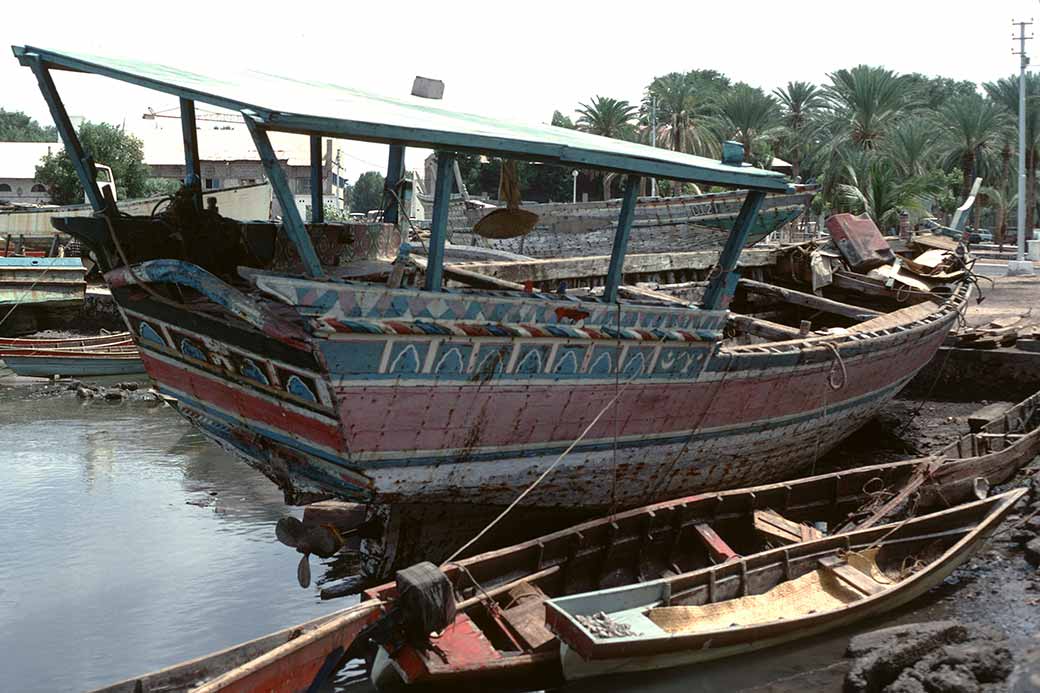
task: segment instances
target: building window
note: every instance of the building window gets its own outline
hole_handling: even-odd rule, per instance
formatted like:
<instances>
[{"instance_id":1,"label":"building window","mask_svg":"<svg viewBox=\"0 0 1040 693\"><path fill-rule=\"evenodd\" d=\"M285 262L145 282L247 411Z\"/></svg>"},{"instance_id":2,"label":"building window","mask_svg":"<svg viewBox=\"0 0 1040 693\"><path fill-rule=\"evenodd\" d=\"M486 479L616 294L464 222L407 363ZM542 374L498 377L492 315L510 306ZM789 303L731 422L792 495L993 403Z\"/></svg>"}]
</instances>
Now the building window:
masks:
<instances>
[{"instance_id":1,"label":"building window","mask_svg":"<svg viewBox=\"0 0 1040 693\"><path fill-rule=\"evenodd\" d=\"M38 193L47 193L47 188L43 185L38 183L33 185L31 192Z\"/></svg>"},{"instance_id":2,"label":"building window","mask_svg":"<svg viewBox=\"0 0 1040 693\"><path fill-rule=\"evenodd\" d=\"M214 178L205 178L205 189L216 189L220 187L220 179Z\"/></svg>"},{"instance_id":3,"label":"building window","mask_svg":"<svg viewBox=\"0 0 1040 693\"><path fill-rule=\"evenodd\" d=\"M11 192L11 186L5 183L0 183L0 192Z\"/></svg>"}]
</instances>

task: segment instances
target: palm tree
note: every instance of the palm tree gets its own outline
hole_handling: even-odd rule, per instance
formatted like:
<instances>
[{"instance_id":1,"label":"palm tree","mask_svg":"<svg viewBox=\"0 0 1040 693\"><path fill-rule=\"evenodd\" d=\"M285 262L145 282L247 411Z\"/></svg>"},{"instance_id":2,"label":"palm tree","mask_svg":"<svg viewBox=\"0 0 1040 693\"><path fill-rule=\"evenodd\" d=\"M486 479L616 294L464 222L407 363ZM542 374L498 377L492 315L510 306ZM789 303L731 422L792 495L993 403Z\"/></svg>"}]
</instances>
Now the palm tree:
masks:
<instances>
[{"instance_id":1,"label":"palm tree","mask_svg":"<svg viewBox=\"0 0 1040 693\"><path fill-rule=\"evenodd\" d=\"M694 73L671 73L662 77L655 78L648 89L644 102L644 112L649 111L649 99L656 96L657 120L656 138L658 145L672 150L708 156L717 156L720 151L719 144L710 129L708 118L713 111L710 95L718 89L708 90L703 78Z\"/></svg>"},{"instance_id":2,"label":"palm tree","mask_svg":"<svg viewBox=\"0 0 1040 693\"><path fill-rule=\"evenodd\" d=\"M928 170L932 168L938 135L934 122L923 116L914 115L903 119L886 132L880 143L879 149L892 163L898 176L905 178L925 175Z\"/></svg>"},{"instance_id":3,"label":"palm tree","mask_svg":"<svg viewBox=\"0 0 1040 693\"><path fill-rule=\"evenodd\" d=\"M1027 183L1026 188L1027 195L1026 204L1026 229L1034 228L1036 200L1037 166L1037 151L1040 144L1040 103L1037 96L1029 96L1027 100L1025 119L1026 125L1026 144L1025 151ZM1019 78L1014 76L983 84L988 97L998 103L1011 115L1017 117L1019 102ZM1040 74L1026 73L1026 94L1040 94Z\"/></svg>"},{"instance_id":4,"label":"palm tree","mask_svg":"<svg viewBox=\"0 0 1040 693\"><path fill-rule=\"evenodd\" d=\"M636 128L637 108L626 101L596 95L588 104L582 102L576 112L580 115L575 123L578 129L593 134L618 139L632 139ZM610 198L610 184L615 174L602 173L604 201Z\"/></svg>"},{"instance_id":5,"label":"palm tree","mask_svg":"<svg viewBox=\"0 0 1040 693\"><path fill-rule=\"evenodd\" d=\"M905 210L920 216L928 213L932 196L940 192L942 185L932 176L899 177L892 161L882 154L870 152L857 152L852 155L846 166L847 183L837 184L837 197L841 203L854 212L866 212L881 229L897 225L899 212Z\"/></svg>"},{"instance_id":6,"label":"palm tree","mask_svg":"<svg viewBox=\"0 0 1040 693\"><path fill-rule=\"evenodd\" d=\"M769 136L775 134L781 122L781 116L775 99L761 90L745 84L738 84L730 91L723 95L718 104L719 112L717 123L723 138L733 138L742 143L745 151L750 159L755 144L764 141Z\"/></svg>"},{"instance_id":7,"label":"palm tree","mask_svg":"<svg viewBox=\"0 0 1040 693\"><path fill-rule=\"evenodd\" d=\"M976 94L954 97L941 106L936 116L936 121L943 133L939 147L945 158L946 168L959 168L962 175L961 197L967 197L973 181L984 162L1000 148L1003 131L1008 127L1007 116L997 104Z\"/></svg>"},{"instance_id":8,"label":"palm tree","mask_svg":"<svg viewBox=\"0 0 1040 693\"><path fill-rule=\"evenodd\" d=\"M792 165L792 176L796 178L800 176L803 153L810 144L814 118L825 103L823 93L817 86L807 82L794 81L787 83L786 88L777 88L772 92L780 104L785 131L781 141L784 154Z\"/></svg>"},{"instance_id":9,"label":"palm tree","mask_svg":"<svg viewBox=\"0 0 1040 693\"><path fill-rule=\"evenodd\" d=\"M862 149L873 149L878 145L885 132L905 111L912 93L911 84L905 77L887 69L863 65L849 69L842 69L829 74L832 84L824 87L825 93L833 112L833 116L843 137Z\"/></svg>"}]
</instances>

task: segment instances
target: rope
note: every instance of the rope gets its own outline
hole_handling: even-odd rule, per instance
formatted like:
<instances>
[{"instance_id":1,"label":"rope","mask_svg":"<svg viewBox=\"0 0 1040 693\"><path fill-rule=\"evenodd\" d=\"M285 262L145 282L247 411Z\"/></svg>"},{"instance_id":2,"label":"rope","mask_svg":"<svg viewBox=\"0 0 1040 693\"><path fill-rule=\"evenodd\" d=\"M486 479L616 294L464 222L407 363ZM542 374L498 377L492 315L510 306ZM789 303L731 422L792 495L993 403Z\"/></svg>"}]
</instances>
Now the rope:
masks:
<instances>
[{"instance_id":1,"label":"rope","mask_svg":"<svg viewBox=\"0 0 1040 693\"><path fill-rule=\"evenodd\" d=\"M609 514L612 516L616 511L617 467L617 450L619 423L618 418L619 414L618 409L615 405L614 410L614 434L612 454L612 480L610 510ZM616 352L618 360L617 366L615 369L615 394L614 399L617 400L619 394L619 390L621 367L620 357L621 353L621 341L620 337L621 321L621 304L618 300L616 314L616 328L618 332L618 338L616 346Z\"/></svg>"},{"instance_id":2,"label":"rope","mask_svg":"<svg viewBox=\"0 0 1040 693\"><path fill-rule=\"evenodd\" d=\"M481 538L496 525L507 515L535 488L543 481L591 430L607 411L619 398L638 373L638 372L627 380L614 396L599 412L582 432L555 460L552 464L496 517L475 536L457 550L443 563L442 567L452 561Z\"/></svg>"},{"instance_id":3,"label":"rope","mask_svg":"<svg viewBox=\"0 0 1040 693\"><path fill-rule=\"evenodd\" d=\"M830 349L837 363L832 363L831 369L828 375L828 384L833 391L838 391L844 388L847 383L847 369L842 357L837 347L832 342L824 342L823 345ZM835 365L840 366L842 378L839 384L835 384L834 377L836 370Z\"/></svg>"}]
</instances>

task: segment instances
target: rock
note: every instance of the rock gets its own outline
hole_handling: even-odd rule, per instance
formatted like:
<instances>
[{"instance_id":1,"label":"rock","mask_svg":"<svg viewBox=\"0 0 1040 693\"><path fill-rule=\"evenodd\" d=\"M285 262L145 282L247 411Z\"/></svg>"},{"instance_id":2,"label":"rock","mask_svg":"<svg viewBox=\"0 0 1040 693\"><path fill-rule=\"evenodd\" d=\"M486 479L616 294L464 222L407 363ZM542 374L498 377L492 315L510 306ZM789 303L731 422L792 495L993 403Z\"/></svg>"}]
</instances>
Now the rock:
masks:
<instances>
[{"instance_id":1,"label":"rock","mask_svg":"<svg viewBox=\"0 0 1040 693\"><path fill-rule=\"evenodd\" d=\"M1036 537L1036 534L1027 530L1021 528L1012 531L1010 535L1010 540L1014 543L1020 546L1023 546L1028 543Z\"/></svg>"},{"instance_id":2,"label":"rock","mask_svg":"<svg viewBox=\"0 0 1040 693\"><path fill-rule=\"evenodd\" d=\"M1021 693L1034 692L1040 690L1040 643L1036 647L1028 648L1021 657L1021 661L1012 674L1008 682L1008 690L1014 693ZM1039 642L1040 636L1035 636Z\"/></svg>"},{"instance_id":3,"label":"rock","mask_svg":"<svg viewBox=\"0 0 1040 693\"><path fill-rule=\"evenodd\" d=\"M845 680L844 689L847 693L967 693L995 690L988 686L1004 682L1013 669L1012 655L1005 643L1005 636L997 631L983 627L968 627L954 620L892 627L854 637L850 642L846 656L855 658Z\"/></svg>"},{"instance_id":4,"label":"rock","mask_svg":"<svg viewBox=\"0 0 1040 693\"><path fill-rule=\"evenodd\" d=\"M118 389L109 389L104 391L103 395L106 400L111 401L121 401L124 399L125 395L123 391Z\"/></svg>"},{"instance_id":5,"label":"rock","mask_svg":"<svg viewBox=\"0 0 1040 693\"><path fill-rule=\"evenodd\" d=\"M78 387L76 390L77 397L81 399L89 399L94 397L94 392L88 388L82 387Z\"/></svg>"},{"instance_id":6,"label":"rock","mask_svg":"<svg viewBox=\"0 0 1040 693\"><path fill-rule=\"evenodd\" d=\"M1040 567L1040 537L1037 537L1028 542L1025 546L1025 557L1028 562L1035 566Z\"/></svg>"}]
</instances>

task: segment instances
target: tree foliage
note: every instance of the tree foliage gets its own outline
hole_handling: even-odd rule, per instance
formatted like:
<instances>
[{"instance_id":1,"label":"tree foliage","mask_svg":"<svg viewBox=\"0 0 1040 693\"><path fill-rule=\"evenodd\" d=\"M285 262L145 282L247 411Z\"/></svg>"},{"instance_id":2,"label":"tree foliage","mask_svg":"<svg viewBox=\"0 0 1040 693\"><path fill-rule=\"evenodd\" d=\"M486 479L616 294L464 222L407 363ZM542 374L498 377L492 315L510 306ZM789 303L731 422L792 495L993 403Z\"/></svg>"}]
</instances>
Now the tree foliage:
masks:
<instances>
[{"instance_id":1,"label":"tree foliage","mask_svg":"<svg viewBox=\"0 0 1040 693\"><path fill-rule=\"evenodd\" d=\"M350 211L365 213L369 211L380 209L382 205L385 180L383 175L376 171L369 171L361 174L356 182L352 187Z\"/></svg>"},{"instance_id":2,"label":"tree foliage","mask_svg":"<svg viewBox=\"0 0 1040 693\"><path fill-rule=\"evenodd\" d=\"M117 195L121 199L144 197L149 191L148 182L149 178L148 169L143 162L142 144L139 139L110 124L84 122L79 130L79 136L85 151L92 155L95 162L109 166L115 179ZM83 203L84 192L68 154L63 150L45 156L36 169L36 179L48 187L52 202L59 204Z\"/></svg>"},{"instance_id":3,"label":"tree foliage","mask_svg":"<svg viewBox=\"0 0 1040 693\"><path fill-rule=\"evenodd\" d=\"M34 119L19 111L6 111L0 107L0 141L23 142L57 142L57 136L54 126L42 126Z\"/></svg>"}]
</instances>

